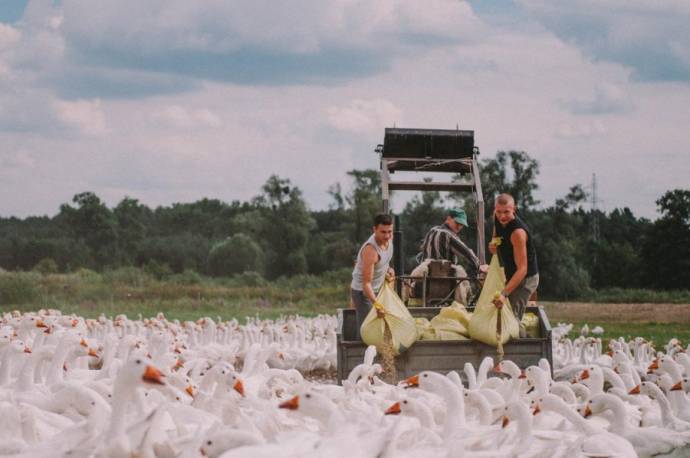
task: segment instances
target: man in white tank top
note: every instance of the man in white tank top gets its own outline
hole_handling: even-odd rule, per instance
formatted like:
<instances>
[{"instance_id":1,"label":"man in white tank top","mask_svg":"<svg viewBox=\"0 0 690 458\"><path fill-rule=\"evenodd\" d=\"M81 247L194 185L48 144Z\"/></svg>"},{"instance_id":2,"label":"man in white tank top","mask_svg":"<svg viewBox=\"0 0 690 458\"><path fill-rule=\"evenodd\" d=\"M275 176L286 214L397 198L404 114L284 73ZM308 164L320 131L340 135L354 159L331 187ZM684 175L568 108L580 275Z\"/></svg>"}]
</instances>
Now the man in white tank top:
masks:
<instances>
[{"instance_id":1,"label":"man in white tank top","mask_svg":"<svg viewBox=\"0 0 690 458\"><path fill-rule=\"evenodd\" d=\"M389 265L393 255L393 224L392 217L387 214L378 214L374 219L373 234L360 248L352 275L351 292L351 306L355 308L357 319L357 339L359 339L359 330L376 299L378 293L386 280L391 281L394 277L394 271Z\"/></svg>"}]
</instances>

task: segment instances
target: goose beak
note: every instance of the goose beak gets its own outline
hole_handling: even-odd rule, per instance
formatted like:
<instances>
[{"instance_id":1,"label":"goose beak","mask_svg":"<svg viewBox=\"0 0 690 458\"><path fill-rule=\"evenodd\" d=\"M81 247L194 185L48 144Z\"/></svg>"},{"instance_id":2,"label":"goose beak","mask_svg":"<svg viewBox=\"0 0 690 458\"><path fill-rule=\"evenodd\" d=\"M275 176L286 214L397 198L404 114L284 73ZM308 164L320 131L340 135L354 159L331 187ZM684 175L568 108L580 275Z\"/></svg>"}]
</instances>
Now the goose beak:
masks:
<instances>
[{"instance_id":1,"label":"goose beak","mask_svg":"<svg viewBox=\"0 0 690 458\"><path fill-rule=\"evenodd\" d=\"M521 370L520 377L519 375L518 379L525 379L527 378L524 370L525 369Z\"/></svg>"},{"instance_id":2,"label":"goose beak","mask_svg":"<svg viewBox=\"0 0 690 458\"><path fill-rule=\"evenodd\" d=\"M158 384L163 385L165 384L162 379L163 375L158 369L150 365L147 365L146 369L142 378L145 382Z\"/></svg>"},{"instance_id":3,"label":"goose beak","mask_svg":"<svg viewBox=\"0 0 690 458\"><path fill-rule=\"evenodd\" d=\"M682 391L683 389L682 385L682 381L679 381L679 382L673 385L670 389L670 391Z\"/></svg>"},{"instance_id":4,"label":"goose beak","mask_svg":"<svg viewBox=\"0 0 690 458\"><path fill-rule=\"evenodd\" d=\"M399 414L401 413L401 409L400 402L397 402L392 405L385 411L385 415L394 415Z\"/></svg>"},{"instance_id":5,"label":"goose beak","mask_svg":"<svg viewBox=\"0 0 690 458\"><path fill-rule=\"evenodd\" d=\"M592 411L589 405L588 404L585 408L584 415L585 418L587 418L592 415Z\"/></svg>"},{"instance_id":6,"label":"goose beak","mask_svg":"<svg viewBox=\"0 0 690 458\"><path fill-rule=\"evenodd\" d=\"M607 354L609 357L613 357L614 353L612 350L609 350L607 353Z\"/></svg>"},{"instance_id":7,"label":"goose beak","mask_svg":"<svg viewBox=\"0 0 690 458\"><path fill-rule=\"evenodd\" d=\"M88 353L88 355L93 357L97 357L99 356L96 350L92 348L89 348Z\"/></svg>"},{"instance_id":8,"label":"goose beak","mask_svg":"<svg viewBox=\"0 0 690 458\"><path fill-rule=\"evenodd\" d=\"M71 322L72 327L76 327L79 322L78 319L73 319Z\"/></svg>"},{"instance_id":9,"label":"goose beak","mask_svg":"<svg viewBox=\"0 0 690 458\"><path fill-rule=\"evenodd\" d=\"M630 390L628 394L632 395L636 394L640 394L640 385L638 385L636 386Z\"/></svg>"},{"instance_id":10,"label":"goose beak","mask_svg":"<svg viewBox=\"0 0 690 458\"><path fill-rule=\"evenodd\" d=\"M86 341L82 338L80 341L80 345L84 347L88 347L88 345Z\"/></svg>"},{"instance_id":11,"label":"goose beak","mask_svg":"<svg viewBox=\"0 0 690 458\"><path fill-rule=\"evenodd\" d=\"M24 351L23 349L24 353L30 353L28 354L32 353L31 349L27 346L25 346Z\"/></svg>"},{"instance_id":12,"label":"goose beak","mask_svg":"<svg viewBox=\"0 0 690 458\"><path fill-rule=\"evenodd\" d=\"M508 417L507 416L503 416L502 419L502 428L506 428L509 425L510 421Z\"/></svg>"},{"instance_id":13,"label":"goose beak","mask_svg":"<svg viewBox=\"0 0 690 458\"><path fill-rule=\"evenodd\" d=\"M299 407L299 396L295 396L289 400L279 404L279 408L282 408L292 410L297 410Z\"/></svg>"},{"instance_id":14,"label":"goose beak","mask_svg":"<svg viewBox=\"0 0 690 458\"><path fill-rule=\"evenodd\" d=\"M580 376L580 380L584 380L589 378L590 376L589 371L588 369L584 369Z\"/></svg>"},{"instance_id":15,"label":"goose beak","mask_svg":"<svg viewBox=\"0 0 690 458\"><path fill-rule=\"evenodd\" d=\"M404 383L406 388L419 387L419 375L414 375L404 380L403 383Z\"/></svg>"},{"instance_id":16,"label":"goose beak","mask_svg":"<svg viewBox=\"0 0 690 458\"><path fill-rule=\"evenodd\" d=\"M498 363L492 370L492 372L497 373L503 373L500 366L500 363Z\"/></svg>"},{"instance_id":17,"label":"goose beak","mask_svg":"<svg viewBox=\"0 0 690 458\"><path fill-rule=\"evenodd\" d=\"M649 371L657 370L659 368L659 364L658 360L655 360L649 365L648 370Z\"/></svg>"},{"instance_id":18,"label":"goose beak","mask_svg":"<svg viewBox=\"0 0 690 458\"><path fill-rule=\"evenodd\" d=\"M37 320L36 323L36 327L41 328L47 328L48 326L41 320Z\"/></svg>"},{"instance_id":19,"label":"goose beak","mask_svg":"<svg viewBox=\"0 0 690 458\"><path fill-rule=\"evenodd\" d=\"M189 395L190 397L194 398L195 396L193 387L190 385L188 385L185 390Z\"/></svg>"},{"instance_id":20,"label":"goose beak","mask_svg":"<svg viewBox=\"0 0 690 458\"><path fill-rule=\"evenodd\" d=\"M541 411L540 407L538 406L540 405L536 405L535 409L533 411L533 415L536 415L540 413Z\"/></svg>"},{"instance_id":21,"label":"goose beak","mask_svg":"<svg viewBox=\"0 0 690 458\"><path fill-rule=\"evenodd\" d=\"M238 392L241 396L245 396L245 393L242 381L238 379L233 386L233 389Z\"/></svg>"}]
</instances>

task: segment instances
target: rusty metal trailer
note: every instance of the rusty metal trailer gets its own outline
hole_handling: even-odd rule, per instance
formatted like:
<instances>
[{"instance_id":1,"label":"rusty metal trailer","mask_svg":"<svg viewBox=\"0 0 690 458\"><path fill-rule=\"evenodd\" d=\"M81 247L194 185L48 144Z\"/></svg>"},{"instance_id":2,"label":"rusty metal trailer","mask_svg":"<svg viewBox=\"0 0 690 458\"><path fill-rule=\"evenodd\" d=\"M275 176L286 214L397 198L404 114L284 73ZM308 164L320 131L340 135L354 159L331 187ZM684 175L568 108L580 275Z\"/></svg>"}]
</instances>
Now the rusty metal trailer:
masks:
<instances>
[{"instance_id":1,"label":"rusty metal trailer","mask_svg":"<svg viewBox=\"0 0 690 458\"><path fill-rule=\"evenodd\" d=\"M463 368L466 362L472 363L476 368L486 356L493 357L495 362L499 362L496 348L473 340L448 340L444 341L418 341L404 353L397 357L395 362L398 380L417 374L425 369L445 374L453 370L458 371L464 380ZM511 360L522 368L537 364L541 358L546 358L552 366L552 349L551 326L542 306L527 307L527 312L534 313L539 319L539 336L515 339L504 345L504 359ZM354 309L339 309L338 314L337 347L337 373L338 383L347 378L351 370L362 362L367 345L355 339L356 319ZM408 308L414 317L431 318L439 313L440 308L432 307Z\"/></svg>"}]
</instances>

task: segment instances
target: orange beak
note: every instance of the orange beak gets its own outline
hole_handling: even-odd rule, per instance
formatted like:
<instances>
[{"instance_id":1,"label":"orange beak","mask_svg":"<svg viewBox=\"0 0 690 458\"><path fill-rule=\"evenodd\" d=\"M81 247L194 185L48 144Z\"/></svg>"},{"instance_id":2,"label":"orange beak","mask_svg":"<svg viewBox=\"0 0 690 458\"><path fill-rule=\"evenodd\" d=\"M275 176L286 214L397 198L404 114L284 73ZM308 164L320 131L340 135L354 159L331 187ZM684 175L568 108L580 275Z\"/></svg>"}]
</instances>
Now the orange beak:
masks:
<instances>
[{"instance_id":1,"label":"orange beak","mask_svg":"<svg viewBox=\"0 0 690 458\"><path fill-rule=\"evenodd\" d=\"M233 389L238 392L241 396L245 396L244 388L242 383L241 380L238 379L233 386Z\"/></svg>"},{"instance_id":2,"label":"orange beak","mask_svg":"<svg viewBox=\"0 0 690 458\"><path fill-rule=\"evenodd\" d=\"M414 375L404 380L404 382L408 388L413 387L419 387L419 375Z\"/></svg>"},{"instance_id":3,"label":"orange beak","mask_svg":"<svg viewBox=\"0 0 690 458\"><path fill-rule=\"evenodd\" d=\"M670 391L682 391L683 389L682 385L682 381L679 381L679 382L675 384L671 387Z\"/></svg>"},{"instance_id":4,"label":"orange beak","mask_svg":"<svg viewBox=\"0 0 690 458\"><path fill-rule=\"evenodd\" d=\"M533 411L533 415L537 415L538 414L542 411L541 410L538 404Z\"/></svg>"},{"instance_id":5,"label":"orange beak","mask_svg":"<svg viewBox=\"0 0 690 458\"><path fill-rule=\"evenodd\" d=\"M499 363L491 370L495 373L503 373L502 369L501 371L500 363Z\"/></svg>"},{"instance_id":6,"label":"orange beak","mask_svg":"<svg viewBox=\"0 0 690 458\"><path fill-rule=\"evenodd\" d=\"M77 319L73 319L71 322L72 327L76 327L79 322Z\"/></svg>"},{"instance_id":7,"label":"orange beak","mask_svg":"<svg viewBox=\"0 0 690 458\"><path fill-rule=\"evenodd\" d=\"M142 378L146 382L158 384L162 385L166 384L162 381L163 375L158 369L150 365L147 365L146 369Z\"/></svg>"},{"instance_id":8,"label":"orange beak","mask_svg":"<svg viewBox=\"0 0 690 458\"><path fill-rule=\"evenodd\" d=\"M82 338L80 341L80 345L84 347L88 347L88 345L86 341Z\"/></svg>"},{"instance_id":9,"label":"orange beak","mask_svg":"<svg viewBox=\"0 0 690 458\"><path fill-rule=\"evenodd\" d=\"M510 421L508 417L507 416L503 416L502 419L502 428L506 428L509 425Z\"/></svg>"},{"instance_id":10,"label":"orange beak","mask_svg":"<svg viewBox=\"0 0 690 458\"><path fill-rule=\"evenodd\" d=\"M580 376L580 380L584 380L589 378L590 376L588 369L584 369Z\"/></svg>"},{"instance_id":11,"label":"orange beak","mask_svg":"<svg viewBox=\"0 0 690 458\"><path fill-rule=\"evenodd\" d=\"M591 409L588 404L585 408L584 415L585 419L586 418L592 415L592 413Z\"/></svg>"},{"instance_id":12,"label":"orange beak","mask_svg":"<svg viewBox=\"0 0 690 458\"><path fill-rule=\"evenodd\" d=\"M45 328L49 327L41 320L37 320L36 325L36 327L42 328L41 327Z\"/></svg>"},{"instance_id":13,"label":"orange beak","mask_svg":"<svg viewBox=\"0 0 690 458\"><path fill-rule=\"evenodd\" d=\"M91 348L89 348L88 353L88 355L93 357L97 357L99 356L96 350Z\"/></svg>"},{"instance_id":14,"label":"orange beak","mask_svg":"<svg viewBox=\"0 0 690 458\"><path fill-rule=\"evenodd\" d=\"M521 370L521 373L519 377L517 378L520 379L526 379L526 375L524 370Z\"/></svg>"},{"instance_id":15,"label":"orange beak","mask_svg":"<svg viewBox=\"0 0 690 458\"><path fill-rule=\"evenodd\" d=\"M175 370L182 368L184 365L182 361L178 358L175 364L172 369Z\"/></svg>"},{"instance_id":16,"label":"orange beak","mask_svg":"<svg viewBox=\"0 0 690 458\"><path fill-rule=\"evenodd\" d=\"M192 386L190 385L188 386L187 386L185 390L189 395L190 397L194 398L194 390Z\"/></svg>"},{"instance_id":17,"label":"orange beak","mask_svg":"<svg viewBox=\"0 0 690 458\"><path fill-rule=\"evenodd\" d=\"M659 367L658 359L652 362L648 368L648 372L649 371L657 370Z\"/></svg>"},{"instance_id":18,"label":"orange beak","mask_svg":"<svg viewBox=\"0 0 690 458\"><path fill-rule=\"evenodd\" d=\"M399 402L397 402L392 405L385 411L385 415L393 415L400 414L401 412L401 407Z\"/></svg>"},{"instance_id":19,"label":"orange beak","mask_svg":"<svg viewBox=\"0 0 690 458\"><path fill-rule=\"evenodd\" d=\"M609 357L613 357L614 352L611 350L610 349L607 353L607 354Z\"/></svg>"},{"instance_id":20,"label":"orange beak","mask_svg":"<svg viewBox=\"0 0 690 458\"><path fill-rule=\"evenodd\" d=\"M636 386L630 390L628 394L632 395L635 394L640 394L640 385L638 385Z\"/></svg>"},{"instance_id":21,"label":"orange beak","mask_svg":"<svg viewBox=\"0 0 690 458\"><path fill-rule=\"evenodd\" d=\"M32 353L31 349L27 346L25 346L24 351L24 353Z\"/></svg>"},{"instance_id":22,"label":"orange beak","mask_svg":"<svg viewBox=\"0 0 690 458\"><path fill-rule=\"evenodd\" d=\"M289 400L284 402L279 405L279 408L282 408L292 410L297 410L299 407L299 396L295 396Z\"/></svg>"}]
</instances>

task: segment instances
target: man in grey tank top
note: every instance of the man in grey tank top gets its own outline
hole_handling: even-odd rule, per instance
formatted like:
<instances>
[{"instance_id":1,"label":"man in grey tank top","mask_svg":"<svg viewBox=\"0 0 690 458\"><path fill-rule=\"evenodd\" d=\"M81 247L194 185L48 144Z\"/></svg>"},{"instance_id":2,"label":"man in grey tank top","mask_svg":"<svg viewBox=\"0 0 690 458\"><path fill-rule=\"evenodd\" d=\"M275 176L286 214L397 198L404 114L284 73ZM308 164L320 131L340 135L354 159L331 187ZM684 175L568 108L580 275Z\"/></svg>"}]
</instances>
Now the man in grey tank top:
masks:
<instances>
[{"instance_id":1,"label":"man in grey tank top","mask_svg":"<svg viewBox=\"0 0 690 458\"><path fill-rule=\"evenodd\" d=\"M393 224L392 217L387 214L378 214L374 219L373 233L359 250L352 276L351 291L351 306L355 308L357 320L357 340L360 340L359 330L376 299L376 298L385 280L391 281L394 277L394 271L389 265L393 255Z\"/></svg>"}]
</instances>

